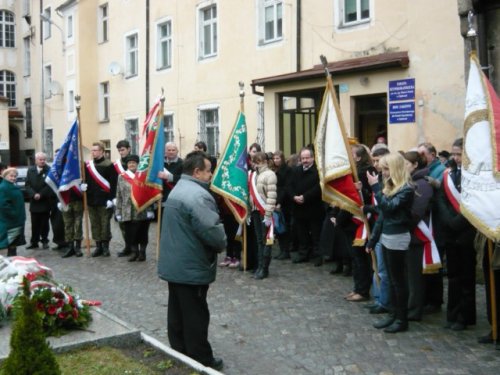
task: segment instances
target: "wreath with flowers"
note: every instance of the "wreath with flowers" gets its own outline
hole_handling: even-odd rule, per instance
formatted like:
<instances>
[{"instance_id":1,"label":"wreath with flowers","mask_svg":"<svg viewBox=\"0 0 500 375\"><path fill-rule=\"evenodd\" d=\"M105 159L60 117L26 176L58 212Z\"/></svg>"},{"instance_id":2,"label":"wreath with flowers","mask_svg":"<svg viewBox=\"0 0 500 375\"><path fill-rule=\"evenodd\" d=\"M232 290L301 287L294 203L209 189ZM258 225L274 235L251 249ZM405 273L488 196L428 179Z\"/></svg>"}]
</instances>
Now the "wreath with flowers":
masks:
<instances>
[{"instance_id":1,"label":"wreath with flowers","mask_svg":"<svg viewBox=\"0 0 500 375\"><path fill-rule=\"evenodd\" d=\"M88 301L80 298L71 287L57 282L53 278L53 273L51 269L43 265L33 258L16 257L8 258L0 256L0 308L6 312L6 316L15 315L20 307L20 299L22 292L23 276L30 282L31 299L36 302L37 311L42 321L45 333L49 336L57 336L63 334L68 330L75 329L85 329L92 320L90 307L100 305L99 301Z\"/></svg>"}]
</instances>

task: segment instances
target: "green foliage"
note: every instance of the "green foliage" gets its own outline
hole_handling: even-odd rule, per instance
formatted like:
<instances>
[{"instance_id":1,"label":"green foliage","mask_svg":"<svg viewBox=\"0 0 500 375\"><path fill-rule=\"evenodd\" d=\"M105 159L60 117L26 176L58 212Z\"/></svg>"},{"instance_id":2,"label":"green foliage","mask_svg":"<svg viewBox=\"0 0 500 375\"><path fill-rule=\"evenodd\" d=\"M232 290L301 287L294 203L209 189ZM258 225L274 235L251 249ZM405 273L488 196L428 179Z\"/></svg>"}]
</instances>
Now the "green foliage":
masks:
<instances>
[{"instance_id":1,"label":"green foliage","mask_svg":"<svg viewBox=\"0 0 500 375\"><path fill-rule=\"evenodd\" d=\"M0 301L0 327L2 327L3 323L7 318L7 313L4 307Z\"/></svg>"},{"instance_id":2,"label":"green foliage","mask_svg":"<svg viewBox=\"0 0 500 375\"><path fill-rule=\"evenodd\" d=\"M36 302L30 299L30 283L25 276L23 279L23 292L19 299L19 310L16 314L10 343L11 350L9 355L2 365L2 375L60 375L61 373L53 353L48 344L44 333L40 316L37 311Z\"/></svg>"}]
</instances>

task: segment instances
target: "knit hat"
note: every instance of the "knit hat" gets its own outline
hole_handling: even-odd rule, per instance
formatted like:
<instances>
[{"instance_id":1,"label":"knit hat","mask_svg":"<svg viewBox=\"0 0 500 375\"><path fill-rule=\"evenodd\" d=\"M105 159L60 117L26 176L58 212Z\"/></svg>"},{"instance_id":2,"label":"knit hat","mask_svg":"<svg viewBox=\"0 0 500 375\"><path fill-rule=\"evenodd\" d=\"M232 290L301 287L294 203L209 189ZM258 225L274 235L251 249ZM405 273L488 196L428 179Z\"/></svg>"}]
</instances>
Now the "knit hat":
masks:
<instances>
[{"instance_id":1,"label":"knit hat","mask_svg":"<svg viewBox=\"0 0 500 375\"><path fill-rule=\"evenodd\" d=\"M138 155L137 155L132 154L128 155L126 160L127 162L127 163L131 161L136 161L134 162L139 163L139 161L140 159Z\"/></svg>"}]
</instances>

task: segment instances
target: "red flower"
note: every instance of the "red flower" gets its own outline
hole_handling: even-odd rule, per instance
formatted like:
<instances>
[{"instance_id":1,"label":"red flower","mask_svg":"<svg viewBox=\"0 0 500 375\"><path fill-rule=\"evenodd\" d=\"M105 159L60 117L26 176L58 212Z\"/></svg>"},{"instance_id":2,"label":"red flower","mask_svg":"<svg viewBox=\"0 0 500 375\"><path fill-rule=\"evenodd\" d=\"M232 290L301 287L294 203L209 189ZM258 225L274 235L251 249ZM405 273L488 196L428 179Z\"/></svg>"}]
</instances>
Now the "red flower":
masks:
<instances>
[{"instance_id":1,"label":"red flower","mask_svg":"<svg viewBox=\"0 0 500 375\"><path fill-rule=\"evenodd\" d=\"M72 314L73 318L76 319L78 318L79 314L77 309L73 309Z\"/></svg>"},{"instance_id":2,"label":"red flower","mask_svg":"<svg viewBox=\"0 0 500 375\"><path fill-rule=\"evenodd\" d=\"M67 313L63 312L62 312L58 314L58 318L61 319L66 319L67 315Z\"/></svg>"},{"instance_id":3,"label":"red flower","mask_svg":"<svg viewBox=\"0 0 500 375\"><path fill-rule=\"evenodd\" d=\"M31 282L35 280L36 279L36 275L33 273L27 273L25 276L29 282Z\"/></svg>"},{"instance_id":4,"label":"red flower","mask_svg":"<svg viewBox=\"0 0 500 375\"><path fill-rule=\"evenodd\" d=\"M57 308L53 306L49 306L47 310L47 313L51 315L54 315L56 313L57 309Z\"/></svg>"},{"instance_id":5,"label":"red flower","mask_svg":"<svg viewBox=\"0 0 500 375\"><path fill-rule=\"evenodd\" d=\"M36 308L38 309L36 310L42 311L44 310L44 306L43 303L39 302L37 302Z\"/></svg>"},{"instance_id":6,"label":"red flower","mask_svg":"<svg viewBox=\"0 0 500 375\"><path fill-rule=\"evenodd\" d=\"M64 304L64 300L60 299L59 299L56 304L56 305L58 308L63 307L65 303Z\"/></svg>"}]
</instances>

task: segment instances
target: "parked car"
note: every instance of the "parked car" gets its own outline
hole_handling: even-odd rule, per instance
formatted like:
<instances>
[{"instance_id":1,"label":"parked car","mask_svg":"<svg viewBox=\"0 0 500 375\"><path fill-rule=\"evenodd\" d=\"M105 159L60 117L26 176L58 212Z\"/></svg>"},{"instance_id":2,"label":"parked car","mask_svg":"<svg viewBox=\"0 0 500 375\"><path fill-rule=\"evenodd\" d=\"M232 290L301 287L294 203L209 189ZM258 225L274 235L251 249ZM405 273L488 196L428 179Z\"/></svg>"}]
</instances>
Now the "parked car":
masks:
<instances>
[{"instance_id":1,"label":"parked car","mask_svg":"<svg viewBox=\"0 0 500 375\"><path fill-rule=\"evenodd\" d=\"M23 193L24 198L26 201L29 200L28 193L27 193L25 185L27 176L28 166L17 166L16 168L18 172L18 175L16 181L16 185L20 188Z\"/></svg>"}]
</instances>

